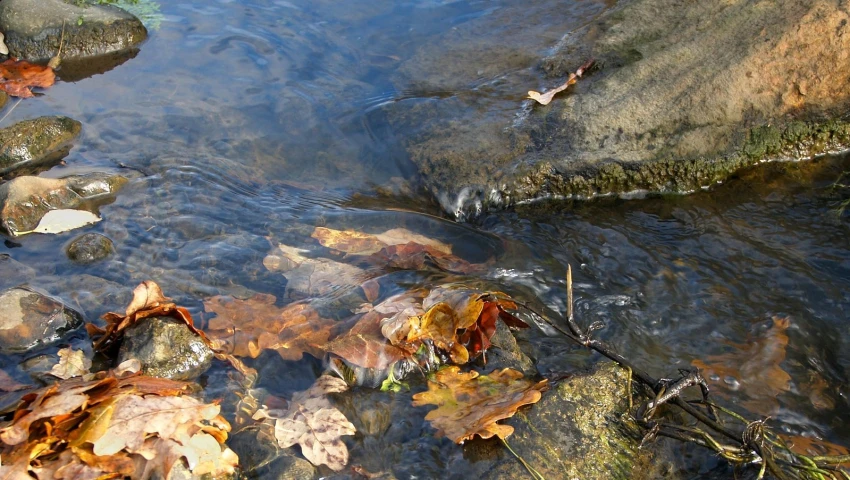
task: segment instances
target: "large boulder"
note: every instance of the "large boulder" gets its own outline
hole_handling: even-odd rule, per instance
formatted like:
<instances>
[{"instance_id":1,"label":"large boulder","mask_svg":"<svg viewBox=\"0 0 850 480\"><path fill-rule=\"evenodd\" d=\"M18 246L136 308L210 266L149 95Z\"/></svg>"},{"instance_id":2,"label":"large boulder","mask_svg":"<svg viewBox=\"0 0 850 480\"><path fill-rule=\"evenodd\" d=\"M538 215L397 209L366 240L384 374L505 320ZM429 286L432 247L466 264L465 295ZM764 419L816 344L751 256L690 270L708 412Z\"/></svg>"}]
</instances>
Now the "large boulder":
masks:
<instances>
[{"instance_id":1,"label":"large boulder","mask_svg":"<svg viewBox=\"0 0 850 480\"><path fill-rule=\"evenodd\" d=\"M83 319L81 315L61 302L29 287L21 286L8 289L0 293L0 352L5 353L23 352L35 347L52 343L60 339L67 333L82 325Z\"/></svg>"},{"instance_id":2,"label":"large boulder","mask_svg":"<svg viewBox=\"0 0 850 480\"><path fill-rule=\"evenodd\" d=\"M505 422L516 429L507 441L517 455L541 473L544 478L619 479L638 479L661 478L668 467L651 448L640 448L643 432L631 418L628 409L628 383L630 379L626 369L612 363L603 363L589 372L572 377L559 383L543 394L543 398L530 408L521 410ZM503 453L484 478L523 478L528 475L523 466L513 457ZM479 443L479 447L486 450L486 445Z\"/></svg>"},{"instance_id":3,"label":"large boulder","mask_svg":"<svg viewBox=\"0 0 850 480\"><path fill-rule=\"evenodd\" d=\"M0 178L9 178L19 176L23 174L34 174L51 167L67 155L72 141L81 133L81 123L68 117L56 116L46 116L30 120L25 120L5 128L0 129Z\"/></svg>"},{"instance_id":4,"label":"large boulder","mask_svg":"<svg viewBox=\"0 0 850 480\"><path fill-rule=\"evenodd\" d=\"M81 175L76 175L58 179L24 176L16 178L0 186L0 229L13 236L34 230L43 216L50 210L65 209L76 209L84 203L102 204L113 200L114 194L127 182L127 178L120 175L100 172Z\"/></svg>"},{"instance_id":5,"label":"large boulder","mask_svg":"<svg viewBox=\"0 0 850 480\"><path fill-rule=\"evenodd\" d=\"M565 36L540 66L548 77L521 90L554 88L589 58L596 58L598 67L546 107L514 98L514 108L505 112L504 98L475 97L474 110L463 102L463 93L408 106L390 105L391 120L404 128L415 124L428 125L407 144L412 159L419 168L425 184L447 211L461 217L471 212L551 196L585 198L602 194L640 191L685 192L716 183L738 169L765 160L808 157L850 146L850 125L845 120L850 104L850 90L845 88L850 78L850 8L840 0L732 0L721 2L683 2L676 0L628 0ZM490 59L482 55L464 61L468 71Z\"/></svg>"},{"instance_id":6,"label":"large boulder","mask_svg":"<svg viewBox=\"0 0 850 480\"><path fill-rule=\"evenodd\" d=\"M45 61L58 54L63 28L62 59L71 59L104 55L133 48L147 38L147 31L139 19L122 9L93 1L59 0L3 0L0 4L0 29L6 36L5 42L12 56L33 61Z\"/></svg>"}]
</instances>

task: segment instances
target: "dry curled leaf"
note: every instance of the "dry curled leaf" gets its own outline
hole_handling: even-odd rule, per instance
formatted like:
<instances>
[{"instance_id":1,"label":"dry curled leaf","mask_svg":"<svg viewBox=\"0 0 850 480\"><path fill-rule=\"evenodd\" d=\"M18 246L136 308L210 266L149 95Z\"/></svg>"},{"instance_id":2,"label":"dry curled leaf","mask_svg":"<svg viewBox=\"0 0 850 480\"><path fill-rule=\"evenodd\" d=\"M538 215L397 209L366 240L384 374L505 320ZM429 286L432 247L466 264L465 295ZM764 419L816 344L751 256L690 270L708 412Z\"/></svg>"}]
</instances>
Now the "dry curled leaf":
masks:
<instances>
[{"instance_id":1,"label":"dry curled leaf","mask_svg":"<svg viewBox=\"0 0 850 480\"><path fill-rule=\"evenodd\" d=\"M38 478L74 479L85 478L149 478L152 474L166 479L175 462L182 460L193 475L209 474L214 477L232 474L238 462L235 454L223 445L231 426L220 416L218 404L207 404L188 396L178 396L187 393L188 383L114 371L97 373L93 379L71 378L28 394L23 397L11 422L0 430L3 464L0 468L0 478L30 478L30 472Z\"/></svg>"},{"instance_id":2,"label":"dry curled leaf","mask_svg":"<svg viewBox=\"0 0 850 480\"><path fill-rule=\"evenodd\" d=\"M325 351L336 355L355 365L365 368L383 370L396 362L412 355L411 350L390 344L381 332L381 323L382 317L380 313L373 309L362 316L354 326L345 334L337 337L323 347Z\"/></svg>"},{"instance_id":3,"label":"dry curled leaf","mask_svg":"<svg viewBox=\"0 0 850 480\"><path fill-rule=\"evenodd\" d=\"M124 315L114 312L108 312L101 317L107 322L107 327L103 329L92 324L86 324L86 328L90 336L95 340L94 347L96 351L105 352L110 350L118 345L123 337L123 332L137 322L150 317L168 316L179 320L186 324L191 330L209 344L205 334L196 328L190 313L185 308L177 306L169 298L164 296L159 285L152 281L144 281L133 290L134 297L126 309Z\"/></svg>"},{"instance_id":4,"label":"dry curled leaf","mask_svg":"<svg viewBox=\"0 0 850 480\"><path fill-rule=\"evenodd\" d=\"M594 60L591 59L580 67L575 73L571 73L565 83L544 93L533 91L528 91L528 98L532 99L543 105L548 105L553 99L555 94L565 90L570 86L576 83L578 78L580 78L587 70L593 66Z\"/></svg>"},{"instance_id":5,"label":"dry curled leaf","mask_svg":"<svg viewBox=\"0 0 850 480\"><path fill-rule=\"evenodd\" d=\"M341 438L342 436L355 434L356 429L339 410L334 407L326 397L326 393L338 393L346 390L348 386L343 380L323 374L310 389L294 395L287 410L270 410L263 408L254 415L255 420L271 419L274 423L275 436L280 447L285 448L300 443L303 456L315 465L324 464L336 471L342 470L348 462L349 453Z\"/></svg>"},{"instance_id":6,"label":"dry curled leaf","mask_svg":"<svg viewBox=\"0 0 850 480\"><path fill-rule=\"evenodd\" d=\"M64 380L70 378L84 375L88 373L92 363L90 359L86 357L84 352L80 350L74 350L71 348L63 348L58 351L60 361L51 368L50 374Z\"/></svg>"},{"instance_id":7,"label":"dry curled leaf","mask_svg":"<svg viewBox=\"0 0 850 480\"><path fill-rule=\"evenodd\" d=\"M26 98L34 96L30 88L35 87L49 87L55 83L55 73L51 67L33 64L24 60L18 60L11 58L0 64L0 90L4 91L11 96Z\"/></svg>"},{"instance_id":8,"label":"dry curled leaf","mask_svg":"<svg viewBox=\"0 0 850 480\"><path fill-rule=\"evenodd\" d=\"M300 360L305 352L319 358L323 355L321 346L327 343L335 323L320 316L316 310L306 303L295 303L282 307L276 307L274 295L257 294L252 297L244 300L227 296L217 296L207 299L204 303L206 311L217 315L208 322L206 333L216 351L225 352L235 356L256 358L264 350L274 350L285 360Z\"/></svg>"},{"instance_id":9,"label":"dry curled leaf","mask_svg":"<svg viewBox=\"0 0 850 480\"><path fill-rule=\"evenodd\" d=\"M429 380L428 391L416 394L413 398L413 406L436 405L438 408L429 412L425 417L439 432L459 444L478 435L484 439L497 436L503 439L513 433L513 427L496 423L499 420L513 416L519 407L538 402L547 386L547 380L536 382L524 378L522 373L508 368L485 375L480 375L476 372L463 373L458 366L448 366L437 372L433 381Z\"/></svg>"}]
</instances>

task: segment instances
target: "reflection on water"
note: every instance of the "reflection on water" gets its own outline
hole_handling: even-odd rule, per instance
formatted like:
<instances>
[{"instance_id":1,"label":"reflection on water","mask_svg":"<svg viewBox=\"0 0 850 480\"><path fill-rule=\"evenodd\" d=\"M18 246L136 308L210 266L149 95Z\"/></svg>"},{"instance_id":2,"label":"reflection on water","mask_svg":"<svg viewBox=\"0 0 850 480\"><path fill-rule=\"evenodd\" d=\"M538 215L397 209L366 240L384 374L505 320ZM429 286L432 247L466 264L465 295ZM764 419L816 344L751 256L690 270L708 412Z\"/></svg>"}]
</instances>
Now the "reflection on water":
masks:
<instances>
[{"instance_id":1,"label":"reflection on water","mask_svg":"<svg viewBox=\"0 0 850 480\"><path fill-rule=\"evenodd\" d=\"M493 261L486 272L470 279L541 304L556 315L564 312L564 271L569 263L575 268L576 310L582 322L601 320L607 327L598 334L659 377L700 360L737 359L729 353L777 347L785 336L784 357L772 356L774 365L740 357L714 378L720 397L734 404L759 408L790 434L850 443L846 319L850 303L849 217L830 215L836 195L825 188L850 163L842 159L759 168L708 193L637 201L604 200L588 204L527 206L518 211L489 215L472 227L437 219L431 198L418 193L404 146L407 139L420 134L417 124L392 123L387 108L465 109L473 120L490 115L516 115L524 91L542 84L535 60L571 26L588 20L606 6L602 2L366 1L223 1L162 2L163 22L135 58L102 75L52 87L43 97L22 102L4 123L44 114L66 114L83 122L84 132L66 163L49 174L116 167L138 173L113 203L102 208L103 222L86 229L107 235L115 242L117 254L105 262L80 267L65 259L62 247L76 235L26 236L0 250L23 264L21 279L49 290L82 310L90 320L109 310L122 311L133 287L142 280L155 279L168 295L200 317L203 298L222 293L244 298L258 291L285 298L286 280L263 265L263 259L278 243L313 248L310 234L316 225L376 232L401 227L452 244L456 254L471 262ZM403 478L480 471L455 444L433 438L420 410L409 408L409 392L397 395L359 392L346 408L365 412L352 421L375 434L352 439L352 461ZM545 374L567 373L596 359L548 331L534 330L524 335L537 352L538 369ZM323 368L318 359L293 362L262 358L261 387L281 396L305 388ZM769 403L747 383L762 369L779 368L791 377ZM455 279L440 273L382 272L384 282L401 289ZM374 425L393 404L406 413L404 422ZM223 370L214 370L207 380L212 397L216 391ZM781 332L776 332L775 318L788 319ZM712 462L703 455L693 463Z\"/></svg>"}]
</instances>

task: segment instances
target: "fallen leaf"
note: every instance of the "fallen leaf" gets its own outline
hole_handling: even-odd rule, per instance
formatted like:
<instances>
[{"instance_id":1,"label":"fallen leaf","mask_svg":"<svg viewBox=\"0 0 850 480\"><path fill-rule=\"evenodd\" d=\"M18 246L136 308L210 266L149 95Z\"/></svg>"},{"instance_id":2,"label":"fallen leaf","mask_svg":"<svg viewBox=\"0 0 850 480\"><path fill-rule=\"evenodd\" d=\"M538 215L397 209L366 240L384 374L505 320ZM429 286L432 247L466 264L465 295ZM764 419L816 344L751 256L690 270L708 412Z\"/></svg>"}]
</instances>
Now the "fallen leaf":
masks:
<instances>
[{"instance_id":1,"label":"fallen leaf","mask_svg":"<svg viewBox=\"0 0 850 480\"><path fill-rule=\"evenodd\" d=\"M133 374L120 376L113 371L96 373L90 381L76 376L25 395L12 420L0 430L0 439L5 445L3 452L4 466L0 478L15 478L30 471L40 478L74 479L135 477L147 478L154 472L166 479L175 461L185 461L190 471L197 476L209 473L213 477L233 474L238 463L236 456L223 443L231 426L219 415L219 406L181 395L187 391L188 383Z\"/></svg>"},{"instance_id":2,"label":"fallen leaf","mask_svg":"<svg viewBox=\"0 0 850 480\"><path fill-rule=\"evenodd\" d=\"M790 449L792 451L798 454L811 457L816 456L846 456L850 455L850 451L847 447L829 442L816 438L808 436L797 435L779 434L782 439Z\"/></svg>"},{"instance_id":3,"label":"fallen leaf","mask_svg":"<svg viewBox=\"0 0 850 480\"><path fill-rule=\"evenodd\" d=\"M302 255L308 251L281 244L263 259L263 264L270 271L280 271L287 280L286 289L286 298L297 299L327 295L333 293L341 293L358 287L369 279L367 272L354 266L324 258L312 258Z\"/></svg>"},{"instance_id":4,"label":"fallen leaf","mask_svg":"<svg viewBox=\"0 0 850 480\"><path fill-rule=\"evenodd\" d=\"M339 410L334 407L326 397L326 393L338 393L346 390L348 386L342 379L323 374L310 389L294 394L287 410L270 410L264 407L253 416L255 420L271 419L274 423L276 438L280 447L285 448L300 443L303 456L315 465L326 465L334 471L341 471L348 462L349 455L347 448L341 439L342 436L356 434L356 429Z\"/></svg>"},{"instance_id":5,"label":"fallen leaf","mask_svg":"<svg viewBox=\"0 0 850 480\"><path fill-rule=\"evenodd\" d=\"M362 316L352 329L345 334L337 337L322 348L326 351L332 353L359 367L382 370L387 368L395 362L411 356L413 352L404 348L390 344L381 332L381 314L373 309Z\"/></svg>"},{"instance_id":6,"label":"fallen leaf","mask_svg":"<svg viewBox=\"0 0 850 480\"><path fill-rule=\"evenodd\" d=\"M0 90L4 91L10 95L25 98L34 97L30 87L49 87L55 83L55 73L50 67L32 64L24 60L18 60L12 58L0 63Z\"/></svg>"},{"instance_id":7,"label":"fallen leaf","mask_svg":"<svg viewBox=\"0 0 850 480\"><path fill-rule=\"evenodd\" d=\"M425 417L438 431L439 435L444 435L459 444L478 435L484 439L496 436L504 439L513 433L513 427L496 423L499 420L513 416L519 407L535 403L541 399L542 393L547 387L547 380L536 382L524 378L522 373L508 368L495 371L488 375L480 375L476 372L463 373L458 366L450 366L442 369L435 374L434 380L429 380L428 391L415 394L413 398L413 406L437 405L438 409L429 412Z\"/></svg>"},{"instance_id":8,"label":"fallen leaf","mask_svg":"<svg viewBox=\"0 0 850 480\"><path fill-rule=\"evenodd\" d=\"M328 340L335 322L322 318L308 303L295 303L282 307L275 306L275 296L265 294L258 294L248 299L244 300L226 296L211 297L204 302L205 311L217 314L208 322L206 333L215 350L229 353L237 357L247 357L256 358L264 350L275 350L284 360L300 360L305 352L321 359L324 353L321 348Z\"/></svg>"},{"instance_id":9,"label":"fallen leaf","mask_svg":"<svg viewBox=\"0 0 850 480\"><path fill-rule=\"evenodd\" d=\"M555 94L565 90L570 86L576 83L578 78L582 76L584 72L588 70L594 64L594 60L591 59L583 65L574 73L571 72L566 82L560 86L550 90L545 93L541 93L534 91L528 91L528 98L532 99L543 105L548 105L552 100Z\"/></svg>"},{"instance_id":10,"label":"fallen leaf","mask_svg":"<svg viewBox=\"0 0 850 480\"><path fill-rule=\"evenodd\" d=\"M6 46L5 41L5 36L1 31L0 33L0 54L4 55L8 55L9 53L8 47Z\"/></svg>"},{"instance_id":11,"label":"fallen leaf","mask_svg":"<svg viewBox=\"0 0 850 480\"><path fill-rule=\"evenodd\" d=\"M84 352L80 350L74 350L71 348L63 348L58 351L60 361L51 368L50 374L64 380L70 378L84 375L88 373L92 363L90 359L86 357Z\"/></svg>"},{"instance_id":12,"label":"fallen leaf","mask_svg":"<svg viewBox=\"0 0 850 480\"><path fill-rule=\"evenodd\" d=\"M18 232L18 235L33 233L56 234L72 230L101 221L101 218L94 214L85 210L65 209L49 210L42 218L34 230Z\"/></svg>"},{"instance_id":13,"label":"fallen leaf","mask_svg":"<svg viewBox=\"0 0 850 480\"><path fill-rule=\"evenodd\" d=\"M364 258L364 262L383 268L391 268L407 270L424 270L434 267L440 270L453 273L468 274L483 270L483 265L474 265L456 256L448 254L431 246L411 242L406 244L390 245L371 255Z\"/></svg>"},{"instance_id":14,"label":"fallen leaf","mask_svg":"<svg viewBox=\"0 0 850 480\"><path fill-rule=\"evenodd\" d=\"M773 414L779 407L777 397L790 389L791 376L780 367L785 358L789 339L785 332L790 325L790 320L786 317L773 317L773 326L760 338L753 339L745 344L735 344L730 342L731 351L724 354L707 357L705 361L698 359L692 361L692 365L700 369L703 375L716 392L727 397L734 391L740 389L744 395L741 405L754 413L767 416Z\"/></svg>"},{"instance_id":15,"label":"fallen leaf","mask_svg":"<svg viewBox=\"0 0 850 480\"><path fill-rule=\"evenodd\" d=\"M452 255L452 249L451 245L446 244L438 240L418 234L403 228L394 228L386 231L380 234L374 235L378 240L390 246L395 245L405 245L409 243L414 243L428 247L434 251L438 251L447 255Z\"/></svg>"},{"instance_id":16,"label":"fallen leaf","mask_svg":"<svg viewBox=\"0 0 850 480\"><path fill-rule=\"evenodd\" d=\"M378 240L375 236L353 230L336 230L323 227L316 227L311 236L319 241L321 245L341 252L353 254L369 254L374 253L387 246L384 242Z\"/></svg>"},{"instance_id":17,"label":"fallen leaf","mask_svg":"<svg viewBox=\"0 0 850 480\"><path fill-rule=\"evenodd\" d=\"M134 297L126 309L124 315L114 312L108 312L101 317L107 322L105 330L90 323L86 324L86 328L90 336L95 340L94 347L97 352L106 352L118 346L123 336L124 330L145 318L166 316L181 320L194 333L209 345L209 341L204 333L196 328L190 313L184 308L176 305L164 296L159 286L154 281L145 281L134 289Z\"/></svg>"}]
</instances>

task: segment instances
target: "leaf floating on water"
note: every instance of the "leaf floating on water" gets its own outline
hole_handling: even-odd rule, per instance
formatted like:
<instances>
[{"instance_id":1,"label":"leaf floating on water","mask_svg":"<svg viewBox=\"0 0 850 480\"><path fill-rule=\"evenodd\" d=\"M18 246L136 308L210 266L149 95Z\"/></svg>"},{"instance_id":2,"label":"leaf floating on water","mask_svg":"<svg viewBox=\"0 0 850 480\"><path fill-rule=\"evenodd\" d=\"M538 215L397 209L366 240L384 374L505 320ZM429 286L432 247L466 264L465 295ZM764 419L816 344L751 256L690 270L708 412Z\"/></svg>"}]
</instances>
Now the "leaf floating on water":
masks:
<instances>
[{"instance_id":1,"label":"leaf floating on water","mask_svg":"<svg viewBox=\"0 0 850 480\"><path fill-rule=\"evenodd\" d=\"M93 361L86 357L83 351L70 348L63 348L58 351L60 361L51 368L50 374L64 380L74 377L82 376L88 373Z\"/></svg>"},{"instance_id":2,"label":"leaf floating on water","mask_svg":"<svg viewBox=\"0 0 850 480\"><path fill-rule=\"evenodd\" d=\"M55 73L51 67L33 64L24 60L18 60L11 58L0 64L0 90L4 91L11 96L15 96L23 98L29 98L35 96L29 88L36 87L49 87L55 83Z\"/></svg>"},{"instance_id":3,"label":"leaf floating on water","mask_svg":"<svg viewBox=\"0 0 850 480\"><path fill-rule=\"evenodd\" d=\"M461 372L458 366L449 366L437 372L433 381L429 380L428 391L413 395L413 406L437 405L438 409L430 411L425 417L439 432L459 444L477 435L485 439L497 436L504 439L513 433L513 427L496 423L499 420L512 417L521 406L536 403L542 396L542 391L548 388L546 379L536 382L524 378L522 373L508 368L485 375L480 375L476 372Z\"/></svg>"},{"instance_id":4,"label":"leaf floating on water","mask_svg":"<svg viewBox=\"0 0 850 480\"><path fill-rule=\"evenodd\" d=\"M270 252L263 260L263 265L270 271L280 271L287 280L286 289L286 298L295 299L325 295L335 292L358 287L369 279L366 271L351 265L324 258L315 258L304 256L309 251L285 245L280 243L277 248Z\"/></svg>"},{"instance_id":5,"label":"leaf floating on water","mask_svg":"<svg viewBox=\"0 0 850 480\"><path fill-rule=\"evenodd\" d=\"M379 251L387 245L372 235L352 230L341 231L322 227L316 227L311 236L320 242L320 244L328 248L351 254L370 254Z\"/></svg>"},{"instance_id":6,"label":"leaf floating on water","mask_svg":"<svg viewBox=\"0 0 850 480\"><path fill-rule=\"evenodd\" d=\"M36 233L53 234L62 233L68 231L101 221L100 217L88 211L71 209L59 209L49 211L44 215L35 229L31 231L18 232L18 235L29 233Z\"/></svg>"},{"instance_id":7,"label":"leaf floating on water","mask_svg":"<svg viewBox=\"0 0 850 480\"><path fill-rule=\"evenodd\" d=\"M342 379L323 374L308 390L294 394L287 410L269 410L264 407L253 416L255 420L271 419L275 426L275 436L280 447L285 448L300 443L303 456L316 466L324 464L336 471L342 470L348 462L349 453L341 437L355 434L356 430L353 424L349 422L345 415L333 406L325 395L329 393L338 393L347 390L348 386Z\"/></svg>"},{"instance_id":8,"label":"leaf floating on water","mask_svg":"<svg viewBox=\"0 0 850 480\"><path fill-rule=\"evenodd\" d=\"M580 78L588 69L592 67L595 62L591 59L580 67L575 73L571 73L565 83L544 93L533 91L528 91L528 98L532 99L543 105L548 105L553 99L555 94L565 90L570 86L576 83L578 78Z\"/></svg>"}]
</instances>

